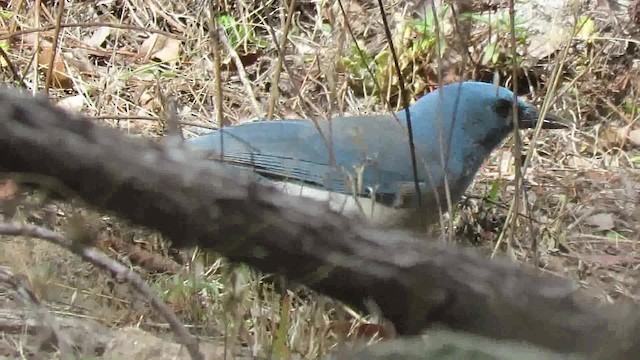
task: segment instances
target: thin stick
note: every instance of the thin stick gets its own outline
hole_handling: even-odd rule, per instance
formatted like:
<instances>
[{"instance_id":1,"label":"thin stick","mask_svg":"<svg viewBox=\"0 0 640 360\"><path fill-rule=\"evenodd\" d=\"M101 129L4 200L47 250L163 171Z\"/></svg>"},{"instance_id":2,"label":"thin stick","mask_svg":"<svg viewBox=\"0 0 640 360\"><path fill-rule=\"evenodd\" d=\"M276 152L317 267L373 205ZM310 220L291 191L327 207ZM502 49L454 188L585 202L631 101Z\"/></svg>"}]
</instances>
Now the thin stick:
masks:
<instances>
[{"instance_id":1,"label":"thin stick","mask_svg":"<svg viewBox=\"0 0 640 360\"><path fill-rule=\"evenodd\" d=\"M293 14L293 10L297 0L291 0L286 10L287 14L280 43L277 59L272 80L272 84L267 115L267 119L272 119L274 114L275 106L279 96L279 84L282 67L284 60L284 52L286 45L288 34L290 30Z\"/></svg>"},{"instance_id":2,"label":"thin stick","mask_svg":"<svg viewBox=\"0 0 640 360\"><path fill-rule=\"evenodd\" d=\"M222 128L225 124L222 106L223 93L221 75L221 68L220 29L218 23L218 12L214 1L210 1L210 35L212 47L214 74L214 97L216 118L219 128Z\"/></svg>"},{"instance_id":3,"label":"thin stick","mask_svg":"<svg viewBox=\"0 0 640 360\"><path fill-rule=\"evenodd\" d=\"M56 15L56 19L55 30L53 38L52 51L52 55L49 61L48 67L45 80L45 87L44 91L48 98L49 94L49 89L53 80L53 75L58 47L61 30L62 17L64 12L64 1L58 1L58 12Z\"/></svg>"},{"instance_id":4,"label":"thin stick","mask_svg":"<svg viewBox=\"0 0 640 360\"><path fill-rule=\"evenodd\" d=\"M264 113L257 101L253 89L251 82L248 78L241 60L224 32L220 32L220 37L221 42L225 47L230 56L234 62L240 79L244 86L253 109L255 115L259 117Z\"/></svg>"}]
</instances>

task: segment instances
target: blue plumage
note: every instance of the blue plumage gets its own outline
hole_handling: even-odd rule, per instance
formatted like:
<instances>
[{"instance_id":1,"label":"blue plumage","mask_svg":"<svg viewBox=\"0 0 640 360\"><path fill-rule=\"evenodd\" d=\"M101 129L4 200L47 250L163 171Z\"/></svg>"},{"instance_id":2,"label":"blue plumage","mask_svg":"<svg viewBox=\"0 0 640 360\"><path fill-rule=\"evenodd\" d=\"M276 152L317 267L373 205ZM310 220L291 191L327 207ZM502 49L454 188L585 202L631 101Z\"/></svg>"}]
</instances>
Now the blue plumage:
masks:
<instances>
[{"instance_id":1,"label":"blue plumage","mask_svg":"<svg viewBox=\"0 0 640 360\"><path fill-rule=\"evenodd\" d=\"M293 182L313 190L358 196L356 201L375 198L374 204L399 210L416 209L418 204L415 189L404 110L392 115L383 115L340 117L316 124L307 120L264 121L252 122L226 128L204 136L188 139L187 143L191 148L213 152L221 156L225 162L253 168L258 174L283 184ZM486 156L513 130L512 107L514 94L507 89L486 83L474 82L451 83L426 95L410 106L410 110L417 161L418 178L422 192L422 211L414 212L402 211L402 216L385 214L376 222L391 224L408 221L421 223L432 222L438 215L437 202L445 208L444 180L448 181L452 201L456 202L469 185ZM537 110L518 98L519 126L534 127L538 116ZM556 127L549 123L546 127ZM358 206L361 213L364 207ZM550 116L548 120L557 120Z\"/></svg>"}]
</instances>

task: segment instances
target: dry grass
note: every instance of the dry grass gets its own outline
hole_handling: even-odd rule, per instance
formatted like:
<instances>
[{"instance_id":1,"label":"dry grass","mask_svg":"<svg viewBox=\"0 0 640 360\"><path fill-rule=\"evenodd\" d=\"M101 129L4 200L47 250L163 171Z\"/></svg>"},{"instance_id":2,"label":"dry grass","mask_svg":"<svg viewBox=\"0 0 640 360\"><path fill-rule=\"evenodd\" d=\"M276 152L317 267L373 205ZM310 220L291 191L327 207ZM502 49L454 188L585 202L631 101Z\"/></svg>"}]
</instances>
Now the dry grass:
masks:
<instances>
[{"instance_id":1,"label":"dry grass","mask_svg":"<svg viewBox=\"0 0 640 360\"><path fill-rule=\"evenodd\" d=\"M542 60L518 73L519 88L535 87L533 101L542 103L554 66L564 68L552 110L574 121L571 130L524 134L526 148L535 148L525 181L526 195L517 222L504 223L513 195L514 163L508 144L487 161L455 220L457 237L491 253L503 228L507 235L498 252L529 263L538 258L541 270L572 278L602 303L636 299L640 294L637 283L640 258L637 252L638 196L638 141L633 138L640 107L640 82L637 43L623 43L632 36L615 30L562 44L553 60ZM61 11L50 2L34 1L3 2L1 46L16 74L6 64L0 69L7 83L25 83L36 92L47 88L52 99L136 136L159 137L166 132L164 107L174 102L186 136L197 135L217 125L215 66L209 27L211 16L204 1L121 0L99 2L71 2ZM278 1L264 1L258 5L239 1L217 10L217 24L228 29L221 43L221 110L229 124L267 115L276 85L279 94L274 103L275 118L305 117L322 119L337 113L359 114L386 111L382 99L392 99L387 108L397 108L397 83L375 4L357 0L345 5L350 32L337 4L298 0L285 46L282 34L288 13ZM169 255L164 240L156 234L95 214L82 216L93 220L101 239L100 246L120 260L141 272L195 334L212 340L231 352L244 347L255 355L285 358L291 353L314 358L343 343L346 331L364 321L339 304L317 295L289 291L284 297L259 275L243 267L233 267L211 254L182 254L189 271L158 275L158 270L182 268ZM29 239L4 239L0 263L27 277L38 294L55 313L91 319L112 327L137 326L161 335L168 327L128 287L57 247ZM509 35L496 35L499 25L464 20L452 32L453 23L441 19L446 44L441 60L435 54L432 27L403 21L398 5L388 10L408 94L417 97L441 81L464 79L491 80L496 71L507 79L511 73L507 51L487 57L483 52L490 45L508 50ZM15 358L34 350L20 333L3 339L0 350ZM74 206L58 203L58 215L51 223L57 230L73 230ZM47 216L37 204L20 207L16 217L23 221L42 222ZM488 60L473 66L461 52L460 42L473 58ZM374 66L369 74L360 62L364 59ZM52 27L58 20L65 25L61 31ZM599 24L598 12L587 15ZM476 8L477 14L487 14L488 9ZM56 40L60 51L50 50ZM353 34L361 48L354 48ZM283 49L280 57L275 44Z\"/></svg>"}]
</instances>

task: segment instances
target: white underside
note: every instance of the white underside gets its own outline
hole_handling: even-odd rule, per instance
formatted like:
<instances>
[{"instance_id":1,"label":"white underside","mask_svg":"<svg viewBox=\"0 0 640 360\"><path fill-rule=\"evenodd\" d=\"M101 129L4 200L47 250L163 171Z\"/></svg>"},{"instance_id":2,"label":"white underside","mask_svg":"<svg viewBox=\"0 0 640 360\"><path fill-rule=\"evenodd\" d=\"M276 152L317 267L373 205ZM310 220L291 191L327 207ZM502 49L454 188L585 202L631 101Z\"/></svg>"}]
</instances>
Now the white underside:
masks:
<instances>
[{"instance_id":1,"label":"white underside","mask_svg":"<svg viewBox=\"0 0 640 360\"><path fill-rule=\"evenodd\" d=\"M388 207L376 202L369 198L358 197L324 190L308 186L285 182L274 182L275 187L290 195L300 196L314 199L319 201L328 202L331 209L348 216L362 216L377 224L389 226L398 221L407 210L396 209Z\"/></svg>"}]
</instances>

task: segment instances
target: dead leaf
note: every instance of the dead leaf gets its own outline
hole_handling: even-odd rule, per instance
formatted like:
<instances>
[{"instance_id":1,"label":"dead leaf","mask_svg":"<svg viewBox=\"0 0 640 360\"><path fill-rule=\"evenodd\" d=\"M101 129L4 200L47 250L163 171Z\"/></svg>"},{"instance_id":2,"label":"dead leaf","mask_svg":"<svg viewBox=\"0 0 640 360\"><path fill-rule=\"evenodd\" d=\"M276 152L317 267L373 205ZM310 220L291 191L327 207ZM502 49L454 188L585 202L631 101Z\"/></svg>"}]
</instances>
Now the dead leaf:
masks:
<instances>
[{"instance_id":1,"label":"dead leaf","mask_svg":"<svg viewBox=\"0 0 640 360\"><path fill-rule=\"evenodd\" d=\"M628 139L630 144L637 147L640 146L640 129L635 129L631 131L630 131L627 136Z\"/></svg>"},{"instance_id":2,"label":"dead leaf","mask_svg":"<svg viewBox=\"0 0 640 360\"><path fill-rule=\"evenodd\" d=\"M176 62L179 58L180 52L181 41L158 34L154 34L146 40L143 43L140 47L138 53L139 57L147 61L153 58L168 63Z\"/></svg>"},{"instance_id":3,"label":"dead leaf","mask_svg":"<svg viewBox=\"0 0 640 360\"><path fill-rule=\"evenodd\" d=\"M591 216L585 219L585 223L590 226L594 227L596 231L604 231L613 229L615 226L614 218L613 214L609 213L600 213Z\"/></svg>"},{"instance_id":4,"label":"dead leaf","mask_svg":"<svg viewBox=\"0 0 640 360\"><path fill-rule=\"evenodd\" d=\"M68 97L57 102L56 106L63 108L63 109L75 112L80 112L82 109L85 102L85 97L81 95L74 96Z\"/></svg>"},{"instance_id":5,"label":"dead leaf","mask_svg":"<svg viewBox=\"0 0 640 360\"><path fill-rule=\"evenodd\" d=\"M139 99L139 104L142 109L148 110L152 111L154 107L156 104L153 100L155 99L154 95L147 89L140 94Z\"/></svg>"},{"instance_id":6,"label":"dead leaf","mask_svg":"<svg viewBox=\"0 0 640 360\"><path fill-rule=\"evenodd\" d=\"M177 39L167 38L162 48L158 51L153 54L153 58L156 58L163 62L168 63L173 63L179 60L181 41Z\"/></svg>"},{"instance_id":7,"label":"dead leaf","mask_svg":"<svg viewBox=\"0 0 640 360\"><path fill-rule=\"evenodd\" d=\"M96 67L93 62L89 60L89 55L91 52L85 49L77 48L73 48L70 53L64 53L67 66L72 68L78 70L79 73L94 76L98 76L98 71Z\"/></svg>"},{"instance_id":8,"label":"dead leaf","mask_svg":"<svg viewBox=\"0 0 640 360\"><path fill-rule=\"evenodd\" d=\"M548 32L541 35L535 36L530 40L530 44L528 48L528 54L530 58L537 60L544 58L554 53L564 45L571 36L571 33L564 29L558 26L552 26Z\"/></svg>"},{"instance_id":9,"label":"dead leaf","mask_svg":"<svg viewBox=\"0 0 640 360\"><path fill-rule=\"evenodd\" d=\"M619 148L623 147L625 143L629 133L630 128L628 126L620 127L616 127L612 126L601 129L599 138L602 143L606 148L610 149L615 148Z\"/></svg>"},{"instance_id":10,"label":"dead leaf","mask_svg":"<svg viewBox=\"0 0 640 360\"><path fill-rule=\"evenodd\" d=\"M140 47L138 51L138 55L146 61L148 61L155 50L159 48L158 42L162 41L159 34L153 34L143 42Z\"/></svg>"},{"instance_id":11,"label":"dead leaf","mask_svg":"<svg viewBox=\"0 0 640 360\"><path fill-rule=\"evenodd\" d=\"M58 88L72 88L73 83L67 74L67 70L64 62L59 52L54 52L54 50L51 43L43 41L41 43L40 53L38 58L39 64L43 69L44 71L48 71L49 64L51 64L51 60L53 57L53 66L52 79L51 86Z\"/></svg>"},{"instance_id":12,"label":"dead leaf","mask_svg":"<svg viewBox=\"0 0 640 360\"><path fill-rule=\"evenodd\" d=\"M238 53L238 57L243 65L245 67L249 66L257 62L264 53L259 49L253 52L245 53ZM227 58L221 65L221 69L227 71L237 71L236 63L229 58Z\"/></svg>"},{"instance_id":13,"label":"dead leaf","mask_svg":"<svg viewBox=\"0 0 640 360\"><path fill-rule=\"evenodd\" d=\"M111 32L111 28L107 27L99 27L97 30L92 33L91 37L88 38L85 42L88 46L98 48L102 46L102 45L106 40L110 34Z\"/></svg>"},{"instance_id":14,"label":"dead leaf","mask_svg":"<svg viewBox=\"0 0 640 360\"><path fill-rule=\"evenodd\" d=\"M39 32L36 34L35 32L26 34L21 37L22 41L26 45L35 47L38 38L42 41L48 41L44 39L50 38L49 39L53 37L56 31L52 30L48 30L48 31Z\"/></svg>"}]
</instances>

